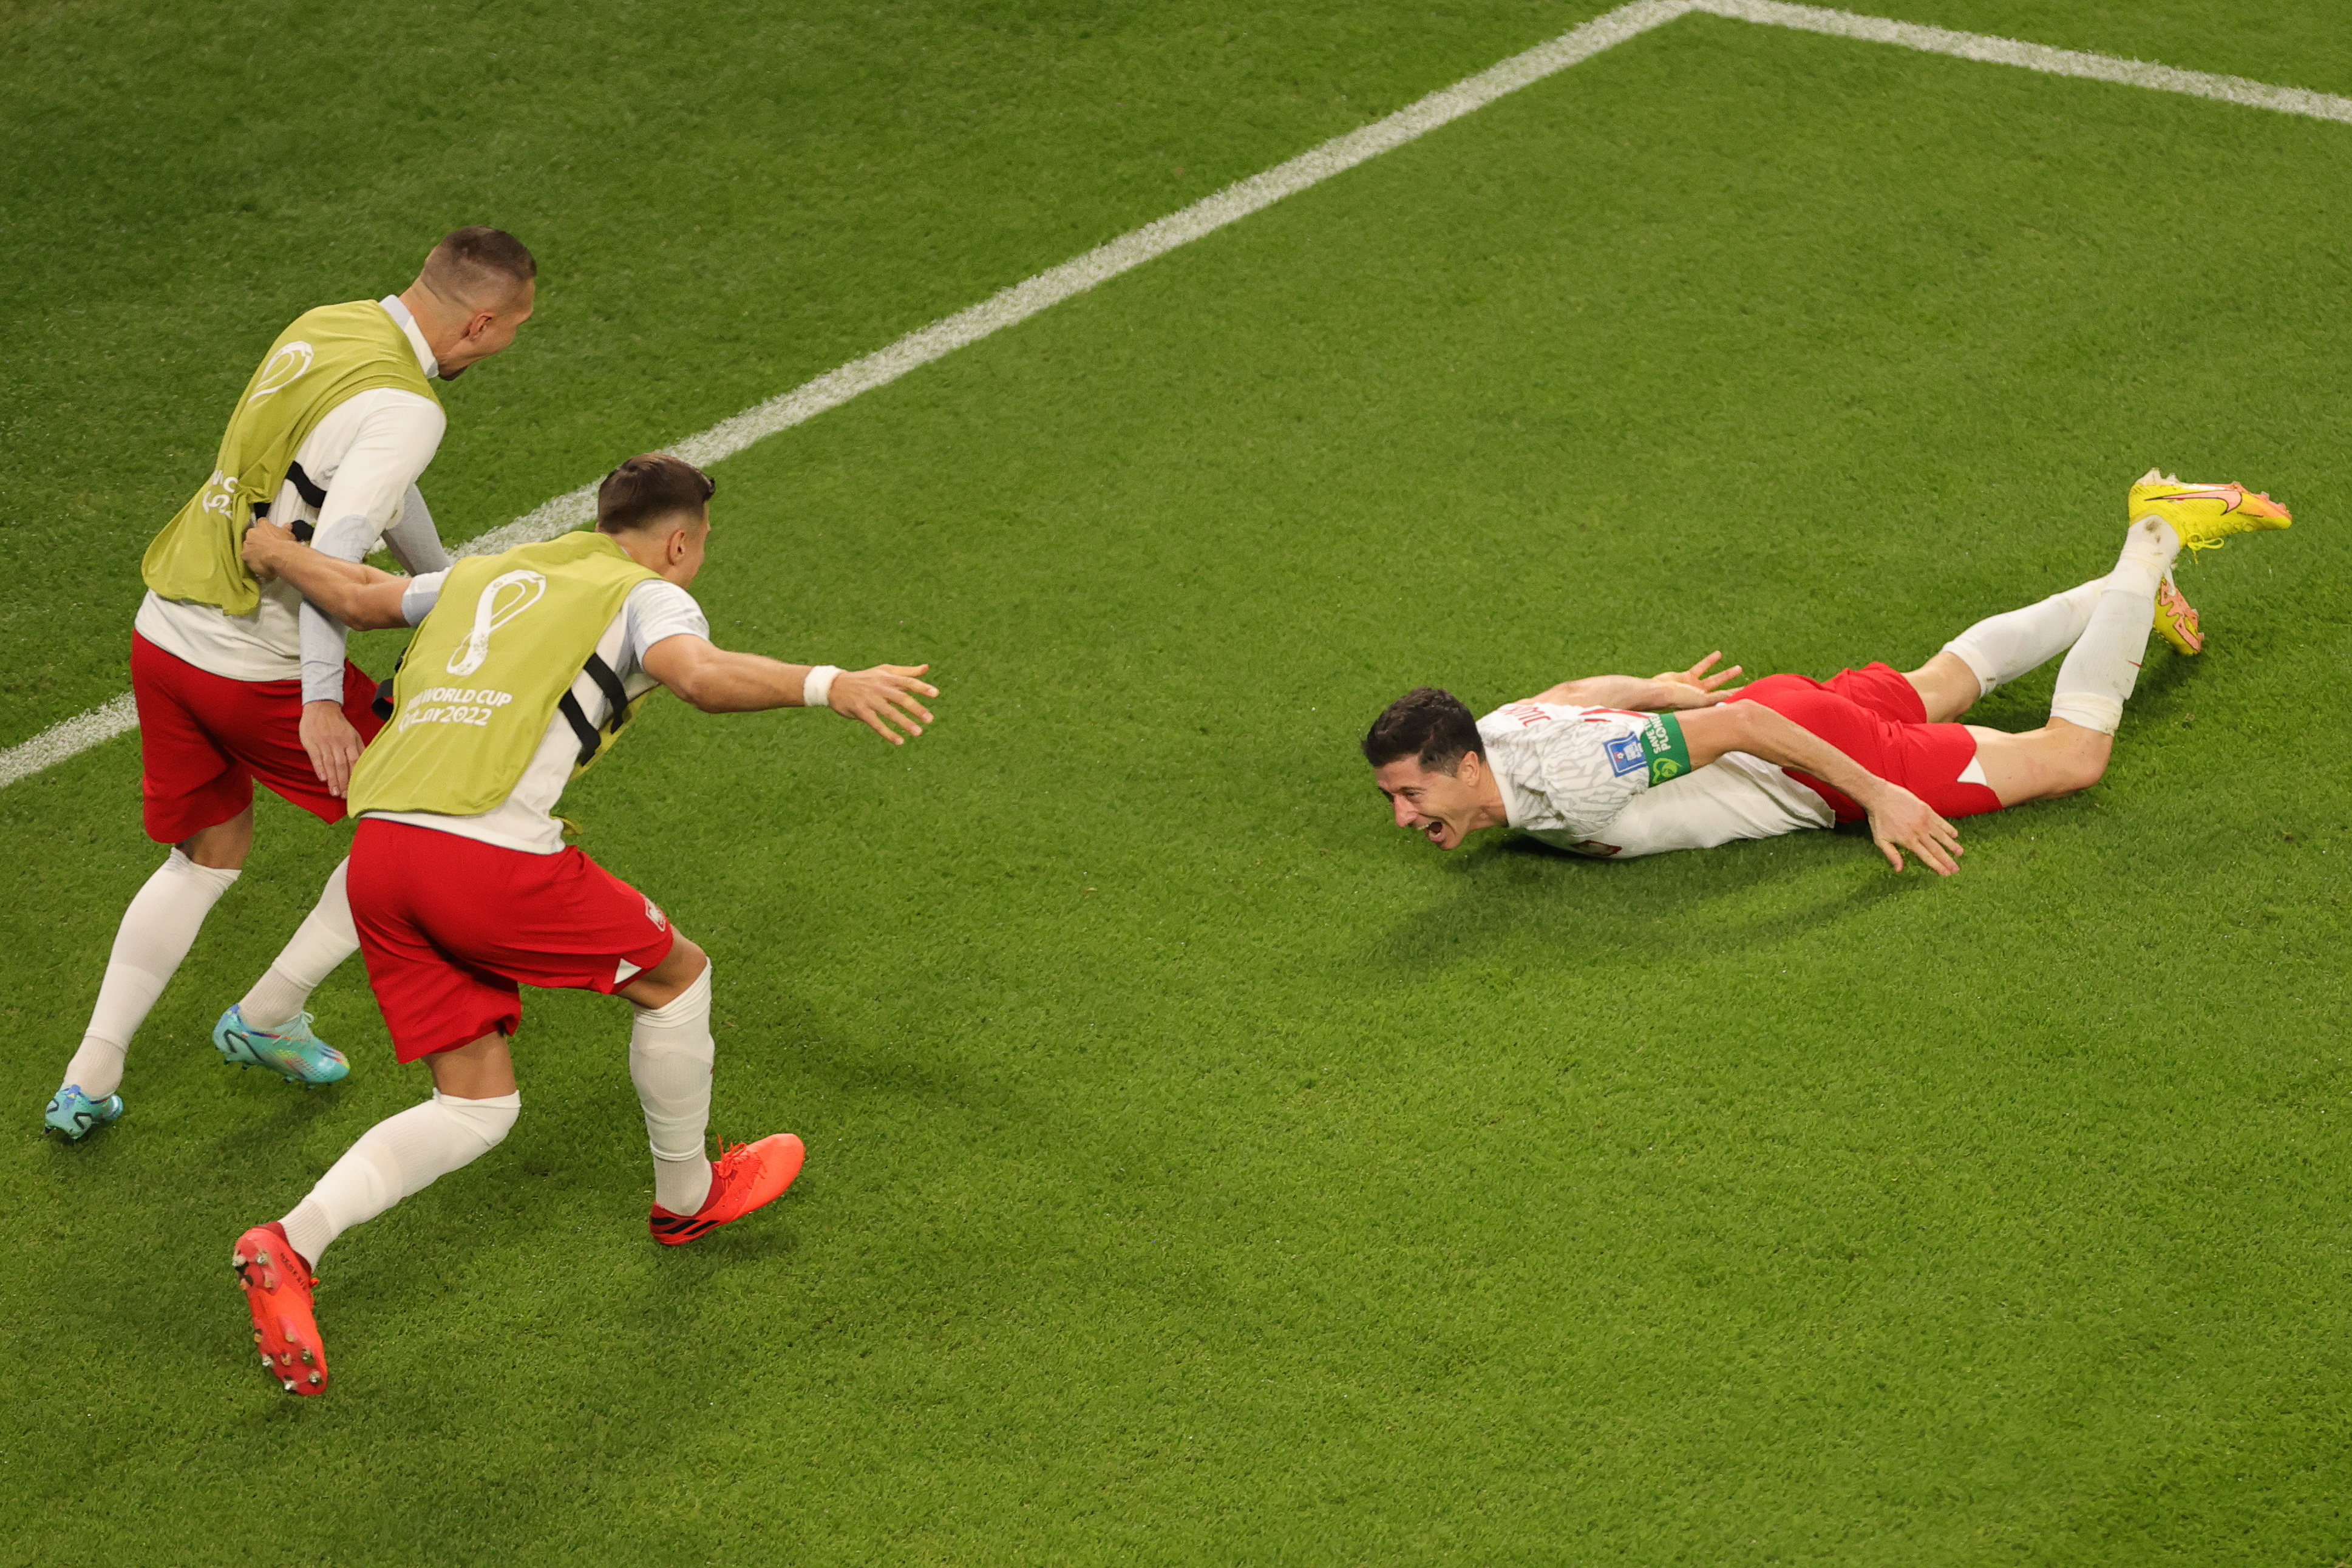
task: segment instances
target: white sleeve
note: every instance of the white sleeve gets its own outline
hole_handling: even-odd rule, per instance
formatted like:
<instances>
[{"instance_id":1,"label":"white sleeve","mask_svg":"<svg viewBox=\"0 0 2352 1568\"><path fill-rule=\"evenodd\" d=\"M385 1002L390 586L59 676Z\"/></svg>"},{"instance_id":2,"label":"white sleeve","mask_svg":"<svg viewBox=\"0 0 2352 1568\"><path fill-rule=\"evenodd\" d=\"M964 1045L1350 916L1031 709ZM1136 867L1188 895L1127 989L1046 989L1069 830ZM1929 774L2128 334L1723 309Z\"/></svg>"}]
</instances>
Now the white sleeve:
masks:
<instances>
[{"instance_id":1,"label":"white sleeve","mask_svg":"<svg viewBox=\"0 0 2352 1568\"><path fill-rule=\"evenodd\" d=\"M341 622L305 599L299 604L298 620L301 664L302 698L305 703L342 700L348 632ZM351 517L317 528L310 547L342 560L361 561L373 543L366 518Z\"/></svg>"},{"instance_id":2,"label":"white sleeve","mask_svg":"<svg viewBox=\"0 0 2352 1568\"><path fill-rule=\"evenodd\" d=\"M436 454L446 427L446 415L436 402L402 392L368 408L336 466L317 515L322 529L352 517L366 519L368 549L401 513L404 502Z\"/></svg>"},{"instance_id":3,"label":"white sleeve","mask_svg":"<svg viewBox=\"0 0 2352 1568\"><path fill-rule=\"evenodd\" d=\"M698 604L686 590L664 580L643 582L631 591L625 604L626 623L620 655L622 665L615 673L624 678L642 669L645 652L667 637L683 634L709 639L709 625Z\"/></svg>"},{"instance_id":4,"label":"white sleeve","mask_svg":"<svg viewBox=\"0 0 2352 1568\"><path fill-rule=\"evenodd\" d=\"M306 703L327 701L341 704L344 688L344 670L347 654L347 629L339 622L305 600L299 604L298 618L301 664L302 701Z\"/></svg>"},{"instance_id":5,"label":"white sleeve","mask_svg":"<svg viewBox=\"0 0 2352 1568\"><path fill-rule=\"evenodd\" d=\"M400 517L416 477L431 461L446 423L442 409L428 400L404 395L368 410L329 484L310 547L340 559L358 562L374 549L385 529ZM305 601L299 614L303 701L341 701L348 632L340 622Z\"/></svg>"},{"instance_id":6,"label":"white sleeve","mask_svg":"<svg viewBox=\"0 0 2352 1568\"><path fill-rule=\"evenodd\" d=\"M419 624L432 610L436 602L447 574L446 570L415 577L403 593L402 614L411 627Z\"/></svg>"},{"instance_id":7,"label":"white sleeve","mask_svg":"<svg viewBox=\"0 0 2352 1568\"><path fill-rule=\"evenodd\" d=\"M1626 858L1688 849L1708 848L1740 840L1759 839L1832 826L1835 817L1822 799L1774 767L1745 754L1727 753L1718 761L1654 785L1628 800L1594 839L1565 846L1588 854Z\"/></svg>"},{"instance_id":8,"label":"white sleeve","mask_svg":"<svg viewBox=\"0 0 2352 1568\"><path fill-rule=\"evenodd\" d=\"M438 536L422 492L413 484L408 486L397 517L383 535L383 545L411 576L446 570L452 560Z\"/></svg>"}]
</instances>

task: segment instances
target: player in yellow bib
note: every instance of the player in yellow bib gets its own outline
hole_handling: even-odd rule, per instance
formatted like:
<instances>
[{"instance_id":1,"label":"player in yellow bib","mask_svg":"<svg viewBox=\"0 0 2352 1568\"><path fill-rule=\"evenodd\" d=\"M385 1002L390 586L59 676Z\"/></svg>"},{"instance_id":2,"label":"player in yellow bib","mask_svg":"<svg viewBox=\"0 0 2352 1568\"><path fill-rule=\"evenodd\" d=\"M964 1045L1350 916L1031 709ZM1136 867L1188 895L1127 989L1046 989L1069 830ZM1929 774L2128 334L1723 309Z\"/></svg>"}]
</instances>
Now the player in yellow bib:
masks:
<instances>
[{"instance_id":1,"label":"player in yellow bib","mask_svg":"<svg viewBox=\"0 0 2352 1568\"><path fill-rule=\"evenodd\" d=\"M703 1155L714 1061L709 962L650 899L564 842L554 808L567 782L603 752L638 701L663 685L706 712L830 706L898 745L930 723L926 667L883 665L853 674L719 650L688 589L704 562L712 482L689 464L658 454L624 463L599 487L598 527L409 580L322 557L265 521L248 535L244 556L354 627L418 626L395 681L394 715L352 773L350 805L359 816L348 884L362 951L400 1061L426 1061L436 1085L432 1099L371 1128L284 1219L248 1229L236 1246L262 1357L290 1393L320 1393L329 1375L311 1301L315 1265L335 1236L495 1147L520 1113L510 1041L521 1019L520 983L619 994L636 1007L629 1055L654 1159L653 1238L678 1246L774 1200L799 1172L802 1142L787 1133L728 1150L714 1166Z\"/></svg>"},{"instance_id":2,"label":"player in yellow bib","mask_svg":"<svg viewBox=\"0 0 2352 1568\"><path fill-rule=\"evenodd\" d=\"M130 664L140 720L145 831L172 851L125 911L85 1034L44 1114L46 1125L76 1141L123 1113L119 1088L131 1040L190 948L210 909L237 878L252 842L255 781L330 823L342 819L347 776L375 726L373 683L345 657L345 628L281 583L263 584L239 559L240 538L251 518L266 515L322 554L357 562L382 543L413 572L448 565L416 481L436 454L446 423L436 386L509 346L533 308L536 262L511 235L476 226L445 236L404 293L317 308L298 317L271 344L234 404L211 474L147 549L142 569L149 591L136 616ZM334 1082L348 1071L341 1055L314 1035L305 1007L311 988L356 948L340 865L312 911L261 981L222 1016L213 1036L225 1059L312 1083Z\"/></svg>"}]
</instances>

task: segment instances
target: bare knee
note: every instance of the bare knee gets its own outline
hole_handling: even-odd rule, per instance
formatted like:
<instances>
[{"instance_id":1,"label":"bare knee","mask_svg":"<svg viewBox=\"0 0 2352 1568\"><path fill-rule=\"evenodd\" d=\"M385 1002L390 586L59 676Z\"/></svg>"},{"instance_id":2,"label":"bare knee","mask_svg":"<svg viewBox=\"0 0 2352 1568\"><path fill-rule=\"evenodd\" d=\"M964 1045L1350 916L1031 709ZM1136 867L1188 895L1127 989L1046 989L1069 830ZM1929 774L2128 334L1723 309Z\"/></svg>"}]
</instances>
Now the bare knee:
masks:
<instances>
[{"instance_id":1,"label":"bare knee","mask_svg":"<svg viewBox=\"0 0 2352 1568\"><path fill-rule=\"evenodd\" d=\"M634 977L627 985L616 988L616 993L637 1006L650 1009L664 1007L693 985L709 967L707 953L692 941L679 933L669 952L659 964Z\"/></svg>"},{"instance_id":2,"label":"bare knee","mask_svg":"<svg viewBox=\"0 0 2352 1568\"><path fill-rule=\"evenodd\" d=\"M1919 669L1906 673L1906 678L1919 694L1928 722L1952 722L1967 712L1980 698L1984 686L1975 672L1957 655L1948 651L1939 653Z\"/></svg>"},{"instance_id":3,"label":"bare knee","mask_svg":"<svg viewBox=\"0 0 2352 1568\"><path fill-rule=\"evenodd\" d=\"M2054 795L2077 792L2095 786L2104 777L2112 757L2113 737L2061 720L2053 720L2048 730L2057 743L2049 748L2047 762L2051 774L2049 793Z\"/></svg>"},{"instance_id":4,"label":"bare knee","mask_svg":"<svg viewBox=\"0 0 2352 1568\"><path fill-rule=\"evenodd\" d=\"M175 846L195 864L219 870L240 870L250 852L254 839L254 817L250 804L236 816L194 833Z\"/></svg>"},{"instance_id":5,"label":"bare knee","mask_svg":"<svg viewBox=\"0 0 2352 1568\"><path fill-rule=\"evenodd\" d=\"M517 1088L509 1046L504 1034L492 1032L459 1047L425 1057L437 1092L453 1098L471 1100L497 1098L516 1092Z\"/></svg>"},{"instance_id":6,"label":"bare knee","mask_svg":"<svg viewBox=\"0 0 2352 1568\"><path fill-rule=\"evenodd\" d=\"M2076 762L2064 776L2056 789L2060 793L2073 793L2091 789L2102 780L2106 770L2106 758L2100 758L2095 759L2086 759Z\"/></svg>"}]
</instances>

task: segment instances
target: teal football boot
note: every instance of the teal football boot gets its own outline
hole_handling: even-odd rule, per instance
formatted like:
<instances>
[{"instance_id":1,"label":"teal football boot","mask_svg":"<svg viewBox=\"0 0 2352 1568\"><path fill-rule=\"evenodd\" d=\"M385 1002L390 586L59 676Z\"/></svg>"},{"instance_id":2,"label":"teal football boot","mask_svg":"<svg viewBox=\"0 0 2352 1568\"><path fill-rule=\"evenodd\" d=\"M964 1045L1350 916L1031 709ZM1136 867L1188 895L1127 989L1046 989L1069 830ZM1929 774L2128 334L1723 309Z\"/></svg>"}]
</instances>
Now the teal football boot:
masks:
<instances>
[{"instance_id":1,"label":"teal football boot","mask_svg":"<svg viewBox=\"0 0 2352 1568\"><path fill-rule=\"evenodd\" d=\"M265 1030L247 1025L241 1017L241 1005L234 1005L222 1015L213 1033L213 1041L226 1061L244 1067L259 1066L277 1071L288 1081L310 1085L336 1082L348 1075L349 1064L343 1054L314 1035L312 1016L304 1011L274 1029Z\"/></svg>"},{"instance_id":2,"label":"teal football boot","mask_svg":"<svg viewBox=\"0 0 2352 1568\"><path fill-rule=\"evenodd\" d=\"M121 1118L125 1106L119 1093L110 1095L101 1101L90 1098L76 1084L62 1087L48 1103L44 1117L45 1126L63 1134L68 1141L79 1141L94 1129Z\"/></svg>"}]
</instances>

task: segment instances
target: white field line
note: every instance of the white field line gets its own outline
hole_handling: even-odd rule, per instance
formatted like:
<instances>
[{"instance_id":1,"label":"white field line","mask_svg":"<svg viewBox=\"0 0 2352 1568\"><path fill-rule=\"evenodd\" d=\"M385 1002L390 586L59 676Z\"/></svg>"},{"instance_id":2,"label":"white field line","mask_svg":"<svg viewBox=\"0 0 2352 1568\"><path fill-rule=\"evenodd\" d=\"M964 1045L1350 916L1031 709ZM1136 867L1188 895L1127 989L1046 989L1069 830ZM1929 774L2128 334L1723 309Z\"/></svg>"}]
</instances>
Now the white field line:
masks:
<instances>
[{"instance_id":1,"label":"white field line","mask_svg":"<svg viewBox=\"0 0 2352 1568\"><path fill-rule=\"evenodd\" d=\"M1693 0L1687 9L1740 20L1895 46L1976 61L2013 66L2047 74L2085 78L2216 99L2238 105L2352 124L2352 98L2273 85L2242 78L2193 71L2159 65L1774 0Z\"/></svg>"},{"instance_id":2,"label":"white field line","mask_svg":"<svg viewBox=\"0 0 2352 1568\"><path fill-rule=\"evenodd\" d=\"M790 428L1155 258L1475 110L1501 97L1687 13L1693 0L1636 0L1351 133L1348 133L1070 260L711 427L667 449L700 466L716 464L766 437ZM593 485L569 493L462 548L465 553L491 553L565 532L593 517Z\"/></svg>"},{"instance_id":3,"label":"white field line","mask_svg":"<svg viewBox=\"0 0 2352 1568\"><path fill-rule=\"evenodd\" d=\"M1558 37L1427 97L1370 126L1348 133L1039 275L670 446L674 453L705 467L1058 303L1634 37L1695 12L2069 76L2205 98L2301 116L2352 123L2351 98L1773 0L1633 0ZM132 698L127 694L0 753L1 788L137 727ZM458 548L459 554L486 554L554 537L592 518L593 484L566 493Z\"/></svg>"},{"instance_id":4,"label":"white field line","mask_svg":"<svg viewBox=\"0 0 2352 1568\"><path fill-rule=\"evenodd\" d=\"M26 741L0 753L0 788L58 763L139 726L133 696L127 692L100 706L57 724Z\"/></svg>"},{"instance_id":5,"label":"white field line","mask_svg":"<svg viewBox=\"0 0 2352 1568\"><path fill-rule=\"evenodd\" d=\"M705 467L1058 303L1444 125L1516 90L1687 13L1692 0L1635 0L1361 129L1339 137L1041 274L672 445L669 451ZM0 753L1 788L136 727L132 699L126 695ZM592 520L595 486L592 483L548 501L526 515L457 548L460 555L489 554L556 536Z\"/></svg>"}]
</instances>

